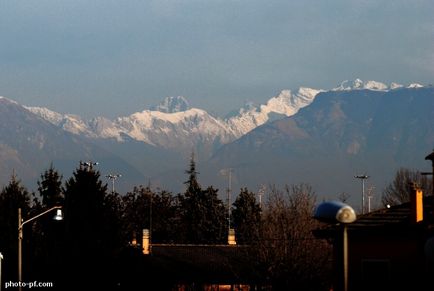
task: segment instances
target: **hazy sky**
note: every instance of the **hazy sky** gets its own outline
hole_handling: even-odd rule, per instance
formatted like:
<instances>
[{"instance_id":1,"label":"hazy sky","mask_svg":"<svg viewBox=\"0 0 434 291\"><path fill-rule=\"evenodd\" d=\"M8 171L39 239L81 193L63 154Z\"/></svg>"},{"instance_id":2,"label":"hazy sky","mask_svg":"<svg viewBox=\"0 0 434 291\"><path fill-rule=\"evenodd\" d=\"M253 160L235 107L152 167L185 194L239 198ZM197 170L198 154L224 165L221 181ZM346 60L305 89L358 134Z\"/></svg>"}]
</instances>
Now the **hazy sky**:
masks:
<instances>
[{"instance_id":1,"label":"hazy sky","mask_svg":"<svg viewBox=\"0 0 434 291\"><path fill-rule=\"evenodd\" d=\"M387 83L394 81L405 85L415 81L425 84L434 84L434 1L430 0L359 0L317 0L130 0L0 0L0 95L13 99L24 105L44 106L60 112L76 113L86 117L99 115L110 117L125 115L148 108L167 96L184 95L193 106L221 114L243 105L245 101L263 102L284 89L295 89L301 86L330 89L347 79L375 80Z\"/></svg>"}]
</instances>

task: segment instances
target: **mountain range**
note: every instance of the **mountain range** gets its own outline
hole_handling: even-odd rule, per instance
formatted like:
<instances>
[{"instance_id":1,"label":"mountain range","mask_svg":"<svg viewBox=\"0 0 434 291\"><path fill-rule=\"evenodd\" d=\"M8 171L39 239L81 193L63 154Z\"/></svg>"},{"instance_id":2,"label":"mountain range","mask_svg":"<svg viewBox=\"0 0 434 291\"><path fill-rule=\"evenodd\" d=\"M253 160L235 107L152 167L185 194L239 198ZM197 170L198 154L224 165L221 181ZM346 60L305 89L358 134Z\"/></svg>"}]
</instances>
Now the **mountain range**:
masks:
<instances>
[{"instance_id":1,"label":"mountain range","mask_svg":"<svg viewBox=\"0 0 434 291\"><path fill-rule=\"evenodd\" d=\"M344 191L352 197L359 195L358 182L353 178L356 173L369 173L378 194L383 186L392 179L394 173L399 166L420 168L427 166L423 158L434 146L434 88L415 83L405 87L395 83L388 86L380 82L372 81L364 82L358 79L353 81L345 81L331 91L300 87L297 91L284 90L261 105L248 104L225 118L213 116L204 110L191 107L183 96L165 98L160 104L127 116L112 119L97 117L86 120L77 115L57 113L47 108L23 106L5 97L0 98L0 155L1 183L7 183L13 169L32 188L40 174L52 163L67 177L81 160L99 160L101 173L122 172L122 178L115 183L124 191L130 191L134 185L149 183L173 191L182 191L189 159L193 151L200 174L199 178L205 186L214 185L222 189L230 185L235 193L241 187L246 186L255 191L262 185L280 185L303 182L312 184L317 193L324 197L336 196ZM221 169L233 169L232 180L221 174Z\"/></svg>"}]
</instances>

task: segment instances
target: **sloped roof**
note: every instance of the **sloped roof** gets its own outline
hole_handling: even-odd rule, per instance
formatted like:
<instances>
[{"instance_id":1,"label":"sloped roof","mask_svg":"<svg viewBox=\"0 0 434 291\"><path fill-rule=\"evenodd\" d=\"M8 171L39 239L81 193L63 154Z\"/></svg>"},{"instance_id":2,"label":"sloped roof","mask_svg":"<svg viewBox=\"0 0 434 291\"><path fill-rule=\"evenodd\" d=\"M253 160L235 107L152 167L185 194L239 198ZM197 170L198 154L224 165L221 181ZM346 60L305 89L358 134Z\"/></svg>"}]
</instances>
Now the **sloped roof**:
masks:
<instances>
[{"instance_id":1,"label":"sloped roof","mask_svg":"<svg viewBox=\"0 0 434 291\"><path fill-rule=\"evenodd\" d=\"M223 282L232 283L242 283L251 282L253 278L256 278L256 273L252 259L250 247L244 246L214 245L153 245L150 259L155 266L162 269L167 272L184 281L199 281L210 283L219 283Z\"/></svg>"},{"instance_id":2,"label":"sloped roof","mask_svg":"<svg viewBox=\"0 0 434 291\"><path fill-rule=\"evenodd\" d=\"M122 284L128 288L133 288L146 285L149 288L157 286L161 289L161 285L165 284L167 288L179 284L260 284L265 282L266 278L261 278L255 258L256 256L252 253L253 249L249 246L235 245L190 245L168 244L153 244L150 255L143 255L139 248L131 249L125 253L120 261L122 275Z\"/></svg>"},{"instance_id":3,"label":"sloped roof","mask_svg":"<svg viewBox=\"0 0 434 291\"><path fill-rule=\"evenodd\" d=\"M386 231L390 234L395 233L400 236L405 232L412 233L422 228L429 231L434 231L434 197L430 195L423 198L423 205L424 209L423 214L423 221L416 223L411 223L411 207L410 202L408 202L398 205L383 208L358 216L354 222L347 225L349 231L361 232L368 231L382 232ZM324 224L320 229L314 230L314 235L319 238L330 238L336 235L336 231L339 229L338 224L334 225Z\"/></svg>"},{"instance_id":4,"label":"sloped roof","mask_svg":"<svg viewBox=\"0 0 434 291\"><path fill-rule=\"evenodd\" d=\"M384 226L401 225L406 225L411 224L410 218L411 214L411 208L410 201L402 204L383 208L357 217L356 221L349 226L352 228L369 227ZM426 224L430 224L434 223L434 218L433 207L434 197L430 196L423 197L424 214L422 223Z\"/></svg>"}]
</instances>

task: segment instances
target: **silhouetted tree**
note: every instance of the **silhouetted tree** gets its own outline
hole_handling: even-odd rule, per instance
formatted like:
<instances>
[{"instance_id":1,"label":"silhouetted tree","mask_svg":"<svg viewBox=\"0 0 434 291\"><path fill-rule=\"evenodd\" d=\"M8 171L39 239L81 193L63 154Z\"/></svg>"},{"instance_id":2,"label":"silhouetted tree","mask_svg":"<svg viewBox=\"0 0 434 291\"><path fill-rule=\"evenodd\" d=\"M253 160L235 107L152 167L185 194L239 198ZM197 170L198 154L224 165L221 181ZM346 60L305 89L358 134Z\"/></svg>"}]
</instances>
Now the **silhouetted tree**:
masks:
<instances>
[{"instance_id":1,"label":"silhouetted tree","mask_svg":"<svg viewBox=\"0 0 434 291\"><path fill-rule=\"evenodd\" d=\"M128 192L125 196L122 197L122 210L123 232L127 242L132 242L134 238L138 243L141 238L143 229L151 229L151 202L154 195L150 187L138 186L140 187L134 187L132 192Z\"/></svg>"},{"instance_id":2,"label":"silhouetted tree","mask_svg":"<svg viewBox=\"0 0 434 291\"><path fill-rule=\"evenodd\" d=\"M21 185L21 182L14 173L9 182L2 190L0 194L0 249L7 263L2 265L2 278L3 282L8 280L17 281L17 271L18 267L17 262L18 253L17 249L18 241L18 208L21 208L22 212L22 217L25 219L28 215L30 211L30 195L26 188ZM25 231L23 243L23 256L29 254L28 244L26 242L30 239L31 227L27 227L23 230ZM23 268L28 269L28 265L23 264Z\"/></svg>"},{"instance_id":3,"label":"silhouetted tree","mask_svg":"<svg viewBox=\"0 0 434 291\"><path fill-rule=\"evenodd\" d=\"M188 180L183 184L187 185L187 189L185 193L187 195L194 195L202 191L201 187L198 182L197 177L198 173L199 174L196 170L196 165L194 157L194 153L192 153L190 161L190 165L189 170L184 171L188 174Z\"/></svg>"},{"instance_id":4,"label":"silhouetted tree","mask_svg":"<svg viewBox=\"0 0 434 291\"><path fill-rule=\"evenodd\" d=\"M385 205L395 205L404 203L410 201L410 195L413 183L416 183L422 190L424 194L431 193L431 185L430 181L427 177L422 175L419 171L412 170L405 168L400 168L395 174L394 180L385 188L382 194L382 203Z\"/></svg>"},{"instance_id":5,"label":"silhouetted tree","mask_svg":"<svg viewBox=\"0 0 434 291\"><path fill-rule=\"evenodd\" d=\"M261 220L261 210L259 205L256 201L255 194L247 190L247 188L243 188L233 204L233 207L231 211L232 215L232 224L236 231L236 237L237 243L242 244L256 244L259 238L259 232Z\"/></svg>"},{"instance_id":6,"label":"silhouetted tree","mask_svg":"<svg viewBox=\"0 0 434 291\"><path fill-rule=\"evenodd\" d=\"M317 239L313 235L312 231L319 227L319 222L313 219L316 196L311 187L306 184L288 186L283 193L275 188L272 189L263 211L263 222L261 242L258 249L258 259L264 272L273 284L273 290L327 290L330 285L330 271L331 247L326 241Z\"/></svg>"},{"instance_id":7,"label":"silhouetted tree","mask_svg":"<svg viewBox=\"0 0 434 291\"><path fill-rule=\"evenodd\" d=\"M202 240L203 243L225 243L227 240L228 231L227 224L227 219L226 208L222 200L218 199L218 190L213 188L214 187L210 186L202 192L202 200L201 202L203 211L202 213L203 217L201 225L203 235Z\"/></svg>"},{"instance_id":8,"label":"silhouetted tree","mask_svg":"<svg viewBox=\"0 0 434 291\"><path fill-rule=\"evenodd\" d=\"M53 215L45 215L34 221L34 228L32 234L33 239L32 244L34 252L33 271L34 279L50 281L54 281L53 277L57 277L59 269L58 267L61 263L60 256L62 241L63 223L52 219ZM64 200L62 182L62 177L54 167L50 164L50 168L45 171L37 182L38 186L38 192L40 199L35 202L32 208L35 214L40 213L55 206L63 206Z\"/></svg>"},{"instance_id":9,"label":"silhouetted tree","mask_svg":"<svg viewBox=\"0 0 434 291\"><path fill-rule=\"evenodd\" d=\"M177 239L178 235L179 221L179 217L177 217L177 208L176 199L172 193L162 190L154 195L151 202L152 212L152 232L151 234L153 243L174 243Z\"/></svg>"},{"instance_id":10,"label":"silhouetted tree","mask_svg":"<svg viewBox=\"0 0 434 291\"><path fill-rule=\"evenodd\" d=\"M50 208L57 205L63 205L64 199L62 181L63 176L54 168L52 164L51 164L49 169L48 169L41 175L39 180L37 181L38 189L39 194L42 200L42 206L46 208Z\"/></svg>"},{"instance_id":11,"label":"silhouetted tree","mask_svg":"<svg viewBox=\"0 0 434 291\"><path fill-rule=\"evenodd\" d=\"M177 196L178 201L178 214L180 217L180 242L189 243L221 243L225 235L223 230L225 222L225 208L223 202L217 198L217 190L210 186L206 190L202 190L197 180L197 174L194 158L194 154L191 155L190 168L185 172L189 175L189 179L185 183L187 186L186 192Z\"/></svg>"},{"instance_id":12,"label":"silhouetted tree","mask_svg":"<svg viewBox=\"0 0 434 291\"><path fill-rule=\"evenodd\" d=\"M110 284L113 277L110 272L115 272L114 259L120 247L120 227L116 213L116 199L111 199L112 197L107 196L107 184L103 185L100 179L100 173L91 167L84 167L80 163L80 167L74 171L73 176L66 182L65 189L65 246L64 253L65 259L64 263L68 268L65 273L66 276L63 287L78 288L82 287L81 279L87 282L91 288L96 288L103 289L104 284ZM80 266L79 269L72 266Z\"/></svg>"}]
</instances>

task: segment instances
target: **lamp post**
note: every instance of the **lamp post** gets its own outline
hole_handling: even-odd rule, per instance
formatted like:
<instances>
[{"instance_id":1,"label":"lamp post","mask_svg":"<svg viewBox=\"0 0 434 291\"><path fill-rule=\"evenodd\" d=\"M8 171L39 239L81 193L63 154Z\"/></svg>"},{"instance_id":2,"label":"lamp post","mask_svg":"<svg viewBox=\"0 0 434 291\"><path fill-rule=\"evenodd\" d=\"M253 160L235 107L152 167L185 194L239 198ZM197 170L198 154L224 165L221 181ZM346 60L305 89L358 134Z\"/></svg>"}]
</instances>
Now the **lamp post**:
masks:
<instances>
[{"instance_id":1,"label":"lamp post","mask_svg":"<svg viewBox=\"0 0 434 291\"><path fill-rule=\"evenodd\" d=\"M61 206L55 206L39 214L24 221L23 221L21 212L21 208L18 208L18 281L20 285L19 290L23 289L22 288L21 286L22 278L22 250L23 230L23 226L28 223L35 220L40 217L52 211L57 209L56 215L54 217L55 220L62 220L63 218L62 212L61 210Z\"/></svg>"},{"instance_id":2,"label":"lamp post","mask_svg":"<svg viewBox=\"0 0 434 291\"><path fill-rule=\"evenodd\" d=\"M361 179L362 181L362 202L361 213L364 214L365 202L365 196L364 192L365 186L364 184L365 180L369 178L369 176L367 175L357 175L353 177L356 177L354 178Z\"/></svg>"},{"instance_id":3,"label":"lamp post","mask_svg":"<svg viewBox=\"0 0 434 291\"><path fill-rule=\"evenodd\" d=\"M92 167L99 164L100 163L91 161L84 162L80 161L80 166L85 166L89 172L90 171L94 168Z\"/></svg>"},{"instance_id":4,"label":"lamp post","mask_svg":"<svg viewBox=\"0 0 434 291\"><path fill-rule=\"evenodd\" d=\"M0 253L0 291L2 290L2 264L3 256L1 252Z\"/></svg>"},{"instance_id":5,"label":"lamp post","mask_svg":"<svg viewBox=\"0 0 434 291\"><path fill-rule=\"evenodd\" d=\"M105 176L112 181L112 193L115 193L115 180L120 177L121 177L121 174L109 174Z\"/></svg>"},{"instance_id":6,"label":"lamp post","mask_svg":"<svg viewBox=\"0 0 434 291\"><path fill-rule=\"evenodd\" d=\"M340 223L342 227L342 264L343 290L346 291L348 290L348 242L347 225L355 221L356 220L356 216L355 212L352 207L342 202L338 201L332 201L328 202L324 202L319 205L315 211L314 218L321 221L331 223Z\"/></svg>"}]
</instances>

